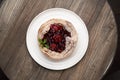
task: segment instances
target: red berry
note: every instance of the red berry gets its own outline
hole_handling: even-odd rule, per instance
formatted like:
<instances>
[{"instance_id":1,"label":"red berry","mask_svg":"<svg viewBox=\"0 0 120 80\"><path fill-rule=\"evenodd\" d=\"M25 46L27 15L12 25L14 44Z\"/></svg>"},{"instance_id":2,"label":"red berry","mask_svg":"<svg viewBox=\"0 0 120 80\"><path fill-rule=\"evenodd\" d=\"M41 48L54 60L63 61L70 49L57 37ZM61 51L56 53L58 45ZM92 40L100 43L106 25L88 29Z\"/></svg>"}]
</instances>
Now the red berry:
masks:
<instances>
[{"instance_id":1,"label":"red berry","mask_svg":"<svg viewBox=\"0 0 120 80\"><path fill-rule=\"evenodd\" d=\"M61 25L57 24L53 24L49 27L51 28L53 32L60 30L64 29L63 28Z\"/></svg>"},{"instance_id":2,"label":"red berry","mask_svg":"<svg viewBox=\"0 0 120 80\"><path fill-rule=\"evenodd\" d=\"M63 29L63 27L59 25L58 24L58 29L61 30Z\"/></svg>"},{"instance_id":3,"label":"red berry","mask_svg":"<svg viewBox=\"0 0 120 80\"><path fill-rule=\"evenodd\" d=\"M51 25L51 27L49 28L51 28L53 32L58 31L60 29L56 26L58 25L53 25L55 24Z\"/></svg>"},{"instance_id":4,"label":"red berry","mask_svg":"<svg viewBox=\"0 0 120 80\"><path fill-rule=\"evenodd\" d=\"M50 44L50 48L51 50L55 50L57 46L55 43L51 43L53 44Z\"/></svg>"},{"instance_id":5,"label":"red berry","mask_svg":"<svg viewBox=\"0 0 120 80\"><path fill-rule=\"evenodd\" d=\"M57 34L53 36L54 41L57 42L61 42L62 40L62 36L59 34Z\"/></svg>"}]
</instances>

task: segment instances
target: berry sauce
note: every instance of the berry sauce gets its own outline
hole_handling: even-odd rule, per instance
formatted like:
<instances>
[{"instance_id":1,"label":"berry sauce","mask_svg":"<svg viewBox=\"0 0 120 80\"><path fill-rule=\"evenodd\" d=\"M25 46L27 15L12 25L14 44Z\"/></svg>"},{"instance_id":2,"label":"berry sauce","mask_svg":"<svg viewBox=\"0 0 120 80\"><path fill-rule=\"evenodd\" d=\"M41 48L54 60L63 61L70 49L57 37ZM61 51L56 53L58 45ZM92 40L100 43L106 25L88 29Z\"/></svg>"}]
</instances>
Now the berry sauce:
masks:
<instances>
[{"instance_id":1,"label":"berry sauce","mask_svg":"<svg viewBox=\"0 0 120 80\"><path fill-rule=\"evenodd\" d=\"M50 50L61 53L64 49L65 50L66 37L68 36L71 37L71 36L70 32L67 31L61 23L53 23L55 24L51 24L50 27L49 31L48 32L44 34L44 36L42 40L46 39L46 44L48 45Z\"/></svg>"}]
</instances>

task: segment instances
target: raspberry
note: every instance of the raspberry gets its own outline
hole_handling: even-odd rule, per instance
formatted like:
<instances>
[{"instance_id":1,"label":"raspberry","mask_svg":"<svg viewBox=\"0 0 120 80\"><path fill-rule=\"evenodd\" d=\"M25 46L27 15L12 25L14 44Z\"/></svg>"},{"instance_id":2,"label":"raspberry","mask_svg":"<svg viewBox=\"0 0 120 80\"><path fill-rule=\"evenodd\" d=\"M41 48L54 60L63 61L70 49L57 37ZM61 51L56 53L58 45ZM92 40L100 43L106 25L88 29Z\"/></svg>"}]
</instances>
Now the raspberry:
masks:
<instances>
[{"instance_id":1,"label":"raspberry","mask_svg":"<svg viewBox=\"0 0 120 80\"><path fill-rule=\"evenodd\" d=\"M51 43L53 44L50 44L50 48L51 50L55 50L57 46L55 43Z\"/></svg>"},{"instance_id":2,"label":"raspberry","mask_svg":"<svg viewBox=\"0 0 120 80\"><path fill-rule=\"evenodd\" d=\"M50 26L50 28L52 31L53 32L58 31L60 29L55 25L54 24Z\"/></svg>"},{"instance_id":3,"label":"raspberry","mask_svg":"<svg viewBox=\"0 0 120 80\"><path fill-rule=\"evenodd\" d=\"M55 41L56 42L61 42L62 40L62 36L58 34L57 34L53 36L53 38Z\"/></svg>"}]
</instances>

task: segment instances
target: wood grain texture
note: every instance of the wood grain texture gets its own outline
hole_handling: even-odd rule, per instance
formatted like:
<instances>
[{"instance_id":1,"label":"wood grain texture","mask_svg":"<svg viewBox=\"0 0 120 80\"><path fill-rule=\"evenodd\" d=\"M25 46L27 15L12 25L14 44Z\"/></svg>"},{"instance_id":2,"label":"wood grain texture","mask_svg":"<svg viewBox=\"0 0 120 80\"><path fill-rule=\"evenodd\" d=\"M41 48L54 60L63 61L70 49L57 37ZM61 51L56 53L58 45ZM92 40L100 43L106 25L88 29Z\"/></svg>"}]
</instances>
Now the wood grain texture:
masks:
<instances>
[{"instance_id":1,"label":"wood grain texture","mask_svg":"<svg viewBox=\"0 0 120 80\"><path fill-rule=\"evenodd\" d=\"M115 53L116 46L117 42L117 31L115 22L112 11L111 10L106 0L6 0L1 4L0 9L0 66L10 80L100 80L100 79L104 74L109 64L110 64ZM78 64L73 67L66 70L56 71L49 70L42 67L35 62L31 57L27 50L26 45L25 39L26 37L26 32L29 25L33 18L39 13L45 10L50 8L54 8L55 7L59 7L68 9L75 12L77 14L83 19L87 27L89 34L89 45L86 53L84 57Z\"/></svg>"}]
</instances>

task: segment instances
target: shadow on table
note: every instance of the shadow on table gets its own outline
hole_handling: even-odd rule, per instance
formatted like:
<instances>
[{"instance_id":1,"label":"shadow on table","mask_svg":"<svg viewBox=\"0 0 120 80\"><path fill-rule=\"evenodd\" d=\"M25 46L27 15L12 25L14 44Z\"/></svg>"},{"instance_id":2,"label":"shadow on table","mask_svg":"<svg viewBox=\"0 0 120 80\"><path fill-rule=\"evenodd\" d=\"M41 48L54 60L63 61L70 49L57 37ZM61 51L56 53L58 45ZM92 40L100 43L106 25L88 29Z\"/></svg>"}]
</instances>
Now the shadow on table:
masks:
<instances>
[{"instance_id":1,"label":"shadow on table","mask_svg":"<svg viewBox=\"0 0 120 80\"><path fill-rule=\"evenodd\" d=\"M9 80L7 77L3 72L1 68L0 69L0 80ZM0 8L3 2L3 0L0 0Z\"/></svg>"},{"instance_id":2,"label":"shadow on table","mask_svg":"<svg viewBox=\"0 0 120 80\"><path fill-rule=\"evenodd\" d=\"M111 66L110 67L106 74L103 78L102 80L120 80L120 0L108 0L108 2L110 5L113 11L115 18L117 26L118 36L118 40L116 52L114 59Z\"/></svg>"},{"instance_id":3,"label":"shadow on table","mask_svg":"<svg viewBox=\"0 0 120 80\"><path fill-rule=\"evenodd\" d=\"M0 80L9 80L6 76L1 69L0 67Z\"/></svg>"}]
</instances>

